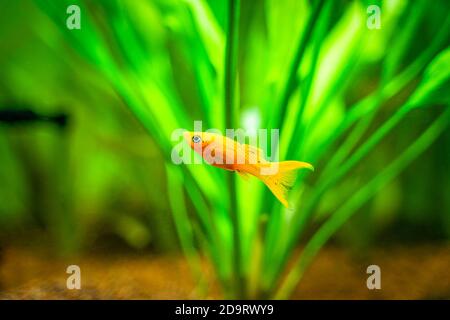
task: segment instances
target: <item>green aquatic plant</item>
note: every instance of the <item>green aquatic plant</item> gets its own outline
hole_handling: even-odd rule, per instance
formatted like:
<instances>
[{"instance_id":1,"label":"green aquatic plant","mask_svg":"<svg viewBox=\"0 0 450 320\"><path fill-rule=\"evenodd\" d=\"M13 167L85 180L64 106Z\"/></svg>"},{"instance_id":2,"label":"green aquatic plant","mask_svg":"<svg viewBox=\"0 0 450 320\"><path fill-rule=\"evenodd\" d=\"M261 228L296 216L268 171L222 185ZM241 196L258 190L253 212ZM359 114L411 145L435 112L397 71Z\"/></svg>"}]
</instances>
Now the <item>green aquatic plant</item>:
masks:
<instances>
[{"instance_id":1,"label":"green aquatic plant","mask_svg":"<svg viewBox=\"0 0 450 320\"><path fill-rule=\"evenodd\" d=\"M226 298L288 298L316 254L332 235L368 201L438 138L449 122L450 48L446 48L450 34L450 17L446 14L445 1L425 2L390 1L382 4L382 29L372 31L366 27L367 2L277 0L241 1L172 0L134 1L57 1L35 0L40 9L49 16L60 33L46 42L50 48L59 36L99 75L106 80L157 143L165 162L168 197L182 248L195 275L202 280L202 258L206 256L211 261ZM194 120L201 120L209 128L236 128L244 125L244 116L251 109L263 128L280 130L279 158L307 161L314 164L317 172L300 175L290 195L294 210L285 210L258 181L243 181L232 174L204 165L178 166L171 162L172 132L178 128L191 128ZM445 106L434 113L436 119L405 148L355 179L353 175L399 125L405 124L412 112L428 113L431 106ZM66 29L66 7L75 3L81 7L81 30ZM320 222L297 257L297 245L313 222ZM429 42L419 48L413 39L426 26ZM340 187L339 198L330 196Z\"/></svg>"}]
</instances>

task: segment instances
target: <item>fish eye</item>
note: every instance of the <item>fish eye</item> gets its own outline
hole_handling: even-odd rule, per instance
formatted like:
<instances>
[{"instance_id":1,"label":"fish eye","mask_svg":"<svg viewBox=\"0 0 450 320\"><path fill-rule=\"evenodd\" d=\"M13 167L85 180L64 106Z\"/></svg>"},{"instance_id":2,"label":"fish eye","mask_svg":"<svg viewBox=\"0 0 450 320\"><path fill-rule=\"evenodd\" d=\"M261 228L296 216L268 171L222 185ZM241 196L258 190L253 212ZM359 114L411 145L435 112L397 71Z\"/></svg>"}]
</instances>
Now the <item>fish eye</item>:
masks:
<instances>
[{"instance_id":1,"label":"fish eye","mask_svg":"<svg viewBox=\"0 0 450 320\"><path fill-rule=\"evenodd\" d=\"M192 137L192 141L195 143L197 143L201 142L201 137L197 135L195 135Z\"/></svg>"}]
</instances>

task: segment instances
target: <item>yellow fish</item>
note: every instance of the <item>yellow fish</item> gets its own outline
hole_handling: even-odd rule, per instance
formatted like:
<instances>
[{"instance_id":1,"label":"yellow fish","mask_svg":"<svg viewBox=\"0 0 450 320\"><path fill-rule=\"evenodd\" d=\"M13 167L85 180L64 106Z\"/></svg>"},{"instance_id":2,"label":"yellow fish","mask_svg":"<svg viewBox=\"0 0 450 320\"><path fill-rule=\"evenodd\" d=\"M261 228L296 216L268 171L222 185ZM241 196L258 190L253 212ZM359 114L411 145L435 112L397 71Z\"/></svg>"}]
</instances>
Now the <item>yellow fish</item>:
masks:
<instances>
[{"instance_id":1,"label":"yellow fish","mask_svg":"<svg viewBox=\"0 0 450 320\"><path fill-rule=\"evenodd\" d=\"M234 171L246 178L250 175L254 176L264 182L279 201L288 209L287 193L292 187L295 181L297 169L306 168L314 171L313 166L309 163L297 161L293 161L271 162L265 159L262 150L247 144L241 144L234 140L216 133L202 132L184 132L184 138L193 150L199 154L211 165L227 170Z\"/></svg>"}]
</instances>

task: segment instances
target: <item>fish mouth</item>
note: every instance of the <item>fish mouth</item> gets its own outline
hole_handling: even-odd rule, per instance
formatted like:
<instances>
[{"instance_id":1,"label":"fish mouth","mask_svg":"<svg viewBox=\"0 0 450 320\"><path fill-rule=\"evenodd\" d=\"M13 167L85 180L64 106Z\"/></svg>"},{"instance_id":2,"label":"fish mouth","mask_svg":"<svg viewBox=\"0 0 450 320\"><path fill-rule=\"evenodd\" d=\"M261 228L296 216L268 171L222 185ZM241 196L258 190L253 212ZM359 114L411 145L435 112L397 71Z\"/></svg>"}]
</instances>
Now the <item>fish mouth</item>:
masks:
<instances>
[{"instance_id":1,"label":"fish mouth","mask_svg":"<svg viewBox=\"0 0 450 320\"><path fill-rule=\"evenodd\" d=\"M186 141L190 143L193 135L193 133L189 131L185 131L183 134L183 135L186 140Z\"/></svg>"}]
</instances>

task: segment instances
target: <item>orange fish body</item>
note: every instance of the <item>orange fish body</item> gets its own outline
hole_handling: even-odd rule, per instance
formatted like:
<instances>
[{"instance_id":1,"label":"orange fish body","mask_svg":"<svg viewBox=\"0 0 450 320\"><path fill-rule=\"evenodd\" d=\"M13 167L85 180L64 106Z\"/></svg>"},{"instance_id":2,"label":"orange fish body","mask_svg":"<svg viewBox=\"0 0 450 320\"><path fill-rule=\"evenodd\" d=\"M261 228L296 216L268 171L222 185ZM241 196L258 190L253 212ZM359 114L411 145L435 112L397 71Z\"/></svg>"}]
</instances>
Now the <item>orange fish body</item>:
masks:
<instances>
[{"instance_id":1,"label":"orange fish body","mask_svg":"<svg viewBox=\"0 0 450 320\"><path fill-rule=\"evenodd\" d=\"M313 166L309 163L297 161L293 161L271 162L265 159L262 150L247 144L241 144L234 140L215 133L201 132L185 132L184 137L192 149L199 154L211 165L227 170L234 171L246 178L250 175L254 176L264 182L279 201L286 207L288 207L287 194L292 187L295 181L297 169L306 168L314 171Z\"/></svg>"}]
</instances>

